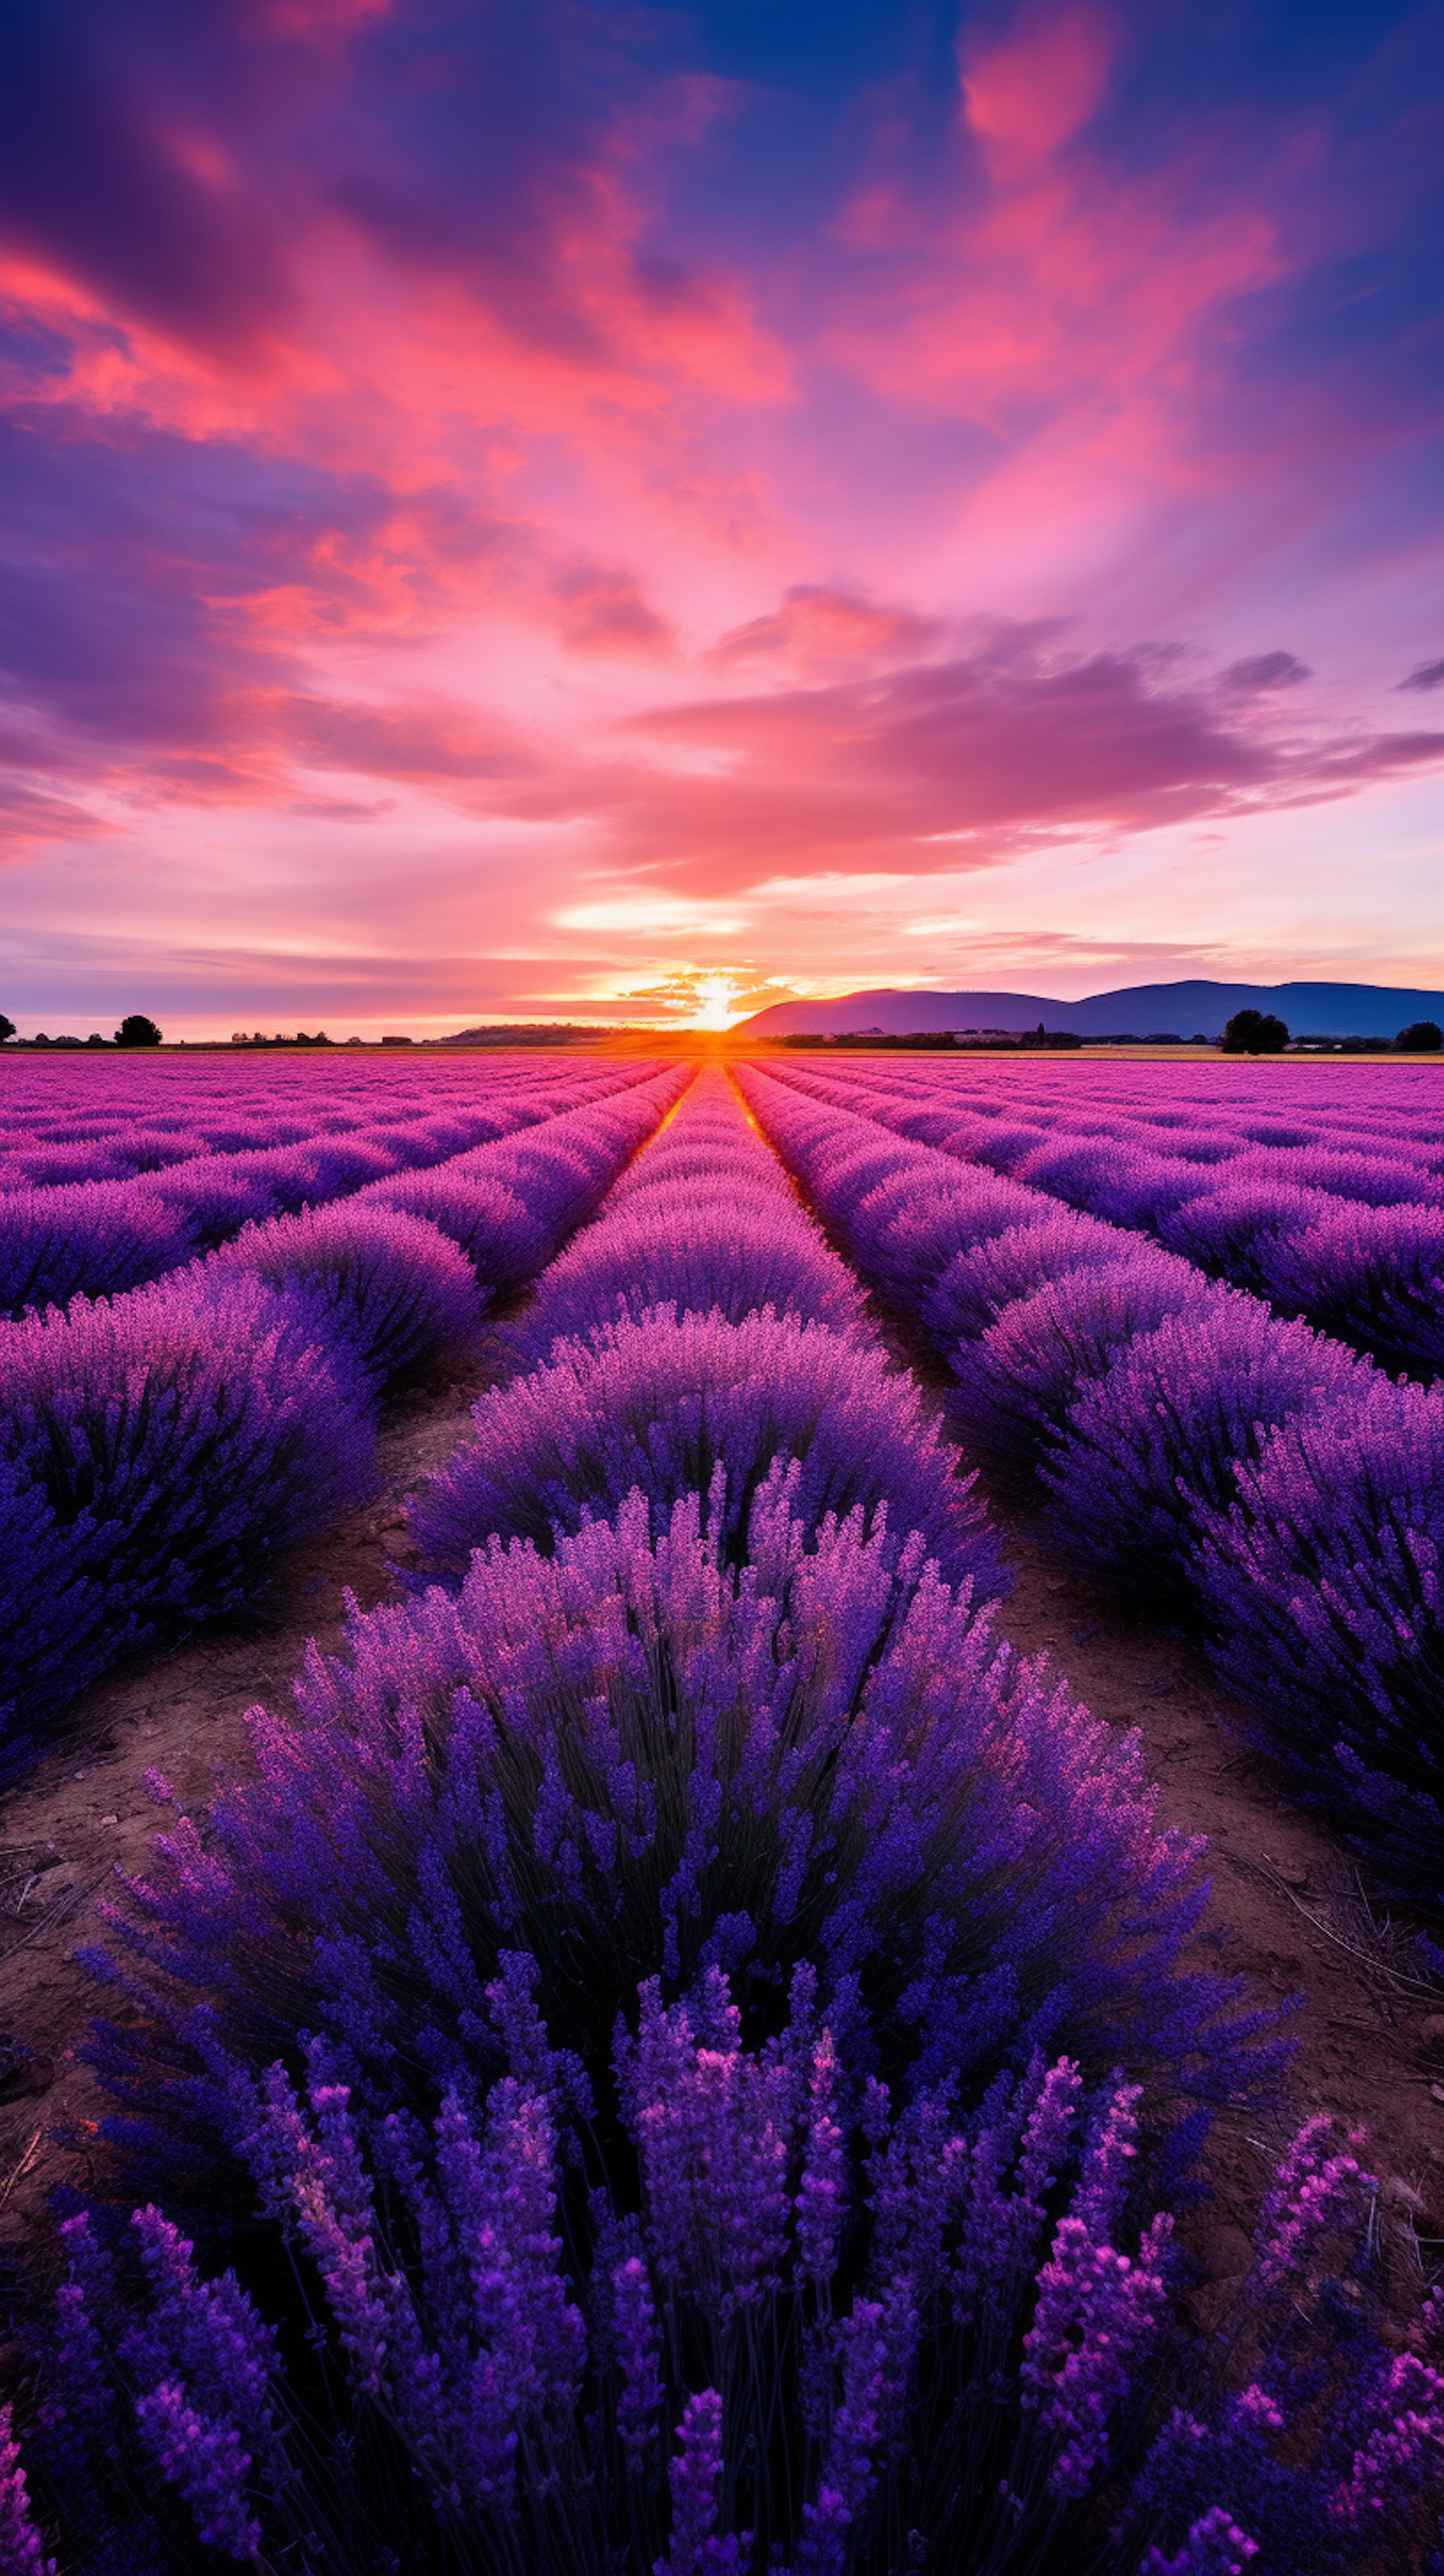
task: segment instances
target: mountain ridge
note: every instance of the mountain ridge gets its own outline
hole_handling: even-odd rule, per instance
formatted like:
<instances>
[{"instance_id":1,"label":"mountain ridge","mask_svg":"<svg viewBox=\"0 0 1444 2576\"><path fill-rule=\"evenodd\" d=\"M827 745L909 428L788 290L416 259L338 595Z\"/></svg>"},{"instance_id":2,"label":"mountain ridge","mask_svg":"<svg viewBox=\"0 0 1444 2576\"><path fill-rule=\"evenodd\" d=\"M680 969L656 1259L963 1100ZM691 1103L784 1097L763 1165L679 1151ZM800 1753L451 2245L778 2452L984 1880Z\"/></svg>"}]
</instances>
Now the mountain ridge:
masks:
<instances>
[{"instance_id":1,"label":"mountain ridge","mask_svg":"<svg viewBox=\"0 0 1444 2576\"><path fill-rule=\"evenodd\" d=\"M1020 1033L1038 1026L1095 1039L1129 1034L1142 1039L1165 1033L1217 1040L1230 1016L1245 1007L1275 1012L1296 1036L1394 1038L1405 1025L1422 1018L1444 1022L1444 992L1363 984L1295 981L1274 985L1188 981L1120 988L1071 1002L1043 995L981 990L948 993L872 987L822 1001L799 1000L771 1005L733 1027L732 1037L869 1032L891 1035L962 1030Z\"/></svg>"}]
</instances>

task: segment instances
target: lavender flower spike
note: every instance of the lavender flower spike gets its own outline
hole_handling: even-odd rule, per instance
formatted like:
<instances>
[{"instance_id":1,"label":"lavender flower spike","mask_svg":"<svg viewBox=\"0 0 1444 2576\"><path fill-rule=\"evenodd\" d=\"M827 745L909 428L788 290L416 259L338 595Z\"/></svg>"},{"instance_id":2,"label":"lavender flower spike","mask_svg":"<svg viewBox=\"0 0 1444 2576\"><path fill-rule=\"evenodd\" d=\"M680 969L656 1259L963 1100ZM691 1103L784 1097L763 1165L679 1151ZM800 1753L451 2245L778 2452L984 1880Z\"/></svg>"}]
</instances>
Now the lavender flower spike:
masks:
<instances>
[{"instance_id":1,"label":"lavender flower spike","mask_svg":"<svg viewBox=\"0 0 1444 2576\"><path fill-rule=\"evenodd\" d=\"M0 2567L9 2576L56 2576L57 2562L45 2556L42 2536L31 2515L25 2474L11 2428L11 2408L0 2405Z\"/></svg>"},{"instance_id":2,"label":"lavender flower spike","mask_svg":"<svg viewBox=\"0 0 1444 2576\"><path fill-rule=\"evenodd\" d=\"M1275 2186L1265 2198L1254 2239L1258 2258L1253 2282L1260 2296L1278 2287L1289 2272L1301 2270L1316 2247L1329 2234L1348 2229L1379 2186L1351 2154L1324 2157L1319 2151L1332 2136L1332 2122L1327 2114L1316 2114L1304 2124L1278 2168ZM1349 2146L1363 2144L1361 2133L1350 2132Z\"/></svg>"},{"instance_id":3,"label":"lavender flower spike","mask_svg":"<svg viewBox=\"0 0 1444 2576\"><path fill-rule=\"evenodd\" d=\"M669 2466L672 2501L671 2547L668 2559L654 2562L653 2576L734 2576L751 2544L751 2535L718 2537L716 2487L722 2471L722 2398L711 2389L689 2397L678 2430L679 2451Z\"/></svg>"},{"instance_id":4,"label":"lavender flower spike","mask_svg":"<svg viewBox=\"0 0 1444 2576\"><path fill-rule=\"evenodd\" d=\"M166 2381L137 2401L136 2414L143 2435L166 2479L177 2486L194 2513L200 2540L242 2564L255 2559L263 2535L246 2502L245 2479L251 2463L232 2424L210 2422L188 2404L180 2381Z\"/></svg>"},{"instance_id":5,"label":"lavender flower spike","mask_svg":"<svg viewBox=\"0 0 1444 2576\"><path fill-rule=\"evenodd\" d=\"M1106 2459L1109 2418L1127 2393L1132 2363L1152 2339L1164 2296L1163 2257L1173 2225L1170 2217L1160 2213L1144 2235L1136 2264L1107 2244L1095 2243L1085 2222L1072 2214L1059 2221L1050 2258L1039 2277L1039 2295L1034 2321L1026 2337L1020 2375L1023 2405L1063 2442L1050 2475L1050 2488L1061 2496L1081 2495Z\"/></svg>"},{"instance_id":6,"label":"lavender flower spike","mask_svg":"<svg viewBox=\"0 0 1444 2576\"><path fill-rule=\"evenodd\" d=\"M1152 2548L1143 2564L1141 2576L1245 2576L1246 2564L1258 2555L1258 2545L1239 2529L1225 2509L1217 2506L1192 2525L1182 2548L1174 2557L1165 2559L1158 2548Z\"/></svg>"},{"instance_id":7,"label":"lavender flower spike","mask_svg":"<svg viewBox=\"0 0 1444 2576\"><path fill-rule=\"evenodd\" d=\"M1330 2502L1330 2517L1336 2524L1373 2529L1382 2541L1390 2529L1399 2527L1431 2477L1444 2472L1444 2377L1410 2353L1396 2355L1375 2391L1367 2437L1355 2453L1351 2475Z\"/></svg>"},{"instance_id":8,"label":"lavender flower spike","mask_svg":"<svg viewBox=\"0 0 1444 2576\"><path fill-rule=\"evenodd\" d=\"M617 2406L618 2431L629 2468L639 2469L651 2444L664 2393L658 2369L660 2347L653 2296L645 2262L635 2253L616 2266L612 2273L617 2351L623 2383Z\"/></svg>"}]
</instances>

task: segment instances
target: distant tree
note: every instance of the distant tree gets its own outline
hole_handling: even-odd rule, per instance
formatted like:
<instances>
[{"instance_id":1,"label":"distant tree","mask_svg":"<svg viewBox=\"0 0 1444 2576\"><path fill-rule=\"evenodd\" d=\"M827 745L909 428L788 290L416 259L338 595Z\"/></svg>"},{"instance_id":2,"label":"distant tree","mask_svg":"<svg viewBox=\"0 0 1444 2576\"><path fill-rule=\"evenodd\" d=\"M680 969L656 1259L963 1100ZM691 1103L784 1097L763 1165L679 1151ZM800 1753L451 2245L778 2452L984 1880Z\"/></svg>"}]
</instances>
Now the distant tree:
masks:
<instances>
[{"instance_id":1,"label":"distant tree","mask_svg":"<svg viewBox=\"0 0 1444 2576\"><path fill-rule=\"evenodd\" d=\"M99 1033L92 1033L86 1040L87 1047L95 1048L105 1046L107 1042Z\"/></svg>"},{"instance_id":2,"label":"distant tree","mask_svg":"<svg viewBox=\"0 0 1444 2576\"><path fill-rule=\"evenodd\" d=\"M1221 1043L1224 1052L1254 1054L1282 1052L1288 1043L1289 1032L1285 1023L1274 1014L1246 1008L1233 1015L1226 1025Z\"/></svg>"},{"instance_id":3,"label":"distant tree","mask_svg":"<svg viewBox=\"0 0 1444 2576\"><path fill-rule=\"evenodd\" d=\"M0 1013L0 1044L4 1044L16 1034L16 1024L11 1021L7 1015Z\"/></svg>"},{"instance_id":4,"label":"distant tree","mask_svg":"<svg viewBox=\"0 0 1444 2576\"><path fill-rule=\"evenodd\" d=\"M155 1046L162 1044L162 1032L155 1022L145 1015L136 1013L126 1016L115 1033L115 1045L128 1048Z\"/></svg>"},{"instance_id":5,"label":"distant tree","mask_svg":"<svg viewBox=\"0 0 1444 2576\"><path fill-rule=\"evenodd\" d=\"M1434 1052L1444 1048L1444 1030L1433 1020L1423 1020L1411 1024L1399 1032L1396 1043L1399 1051L1412 1052Z\"/></svg>"}]
</instances>

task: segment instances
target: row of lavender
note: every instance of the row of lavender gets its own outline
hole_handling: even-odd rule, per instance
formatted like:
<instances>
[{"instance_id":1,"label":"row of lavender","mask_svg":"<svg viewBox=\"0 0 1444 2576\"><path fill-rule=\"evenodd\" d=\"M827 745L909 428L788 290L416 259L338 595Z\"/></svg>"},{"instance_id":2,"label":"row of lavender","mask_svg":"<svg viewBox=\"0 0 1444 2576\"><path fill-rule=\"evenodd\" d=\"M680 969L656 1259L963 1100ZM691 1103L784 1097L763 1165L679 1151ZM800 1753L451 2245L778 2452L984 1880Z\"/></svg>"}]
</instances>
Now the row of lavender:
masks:
<instances>
[{"instance_id":1,"label":"row of lavender","mask_svg":"<svg viewBox=\"0 0 1444 2576\"><path fill-rule=\"evenodd\" d=\"M410 1062L364 1057L337 1070L314 1060L138 1057L79 1063L69 1059L5 1061L0 1103L0 1188L121 1179L168 1168L195 1154L248 1152L460 1108L467 1111L487 1096L515 1098L574 1078L575 1069L550 1058Z\"/></svg>"},{"instance_id":2,"label":"row of lavender","mask_svg":"<svg viewBox=\"0 0 1444 2576\"><path fill-rule=\"evenodd\" d=\"M323 1101L292 1082L270 1094L252 1085L262 1142L246 1142L254 1124L233 1123L202 1151L191 1136L181 1157L124 1179L54 1180L0 1193L0 1310L13 1316L73 1297L116 1294L173 1270L252 1224L351 1194L393 1174L424 1170L642 1081L654 1067L538 1073L534 1067L454 1088L453 1101L443 1107L413 1084L404 1093L379 1070L374 1090L356 1085L355 1114L339 1129ZM150 1151L137 1127L129 1149Z\"/></svg>"},{"instance_id":3,"label":"row of lavender","mask_svg":"<svg viewBox=\"0 0 1444 2576\"><path fill-rule=\"evenodd\" d=\"M795 1077L749 1068L740 1077L750 1102L855 1260L932 1337L953 1370L955 1417L1008 1473L1041 1483L1060 1545L1131 1592L1154 1614L1200 1624L1219 1667L1252 1700L1261 1737L1306 1798L1326 1806L1405 1893L1443 1908L1444 1809L1439 1786L1444 1685L1440 1574L1444 1553L1444 1394L1397 1382L1300 1321L1280 1321L1257 1299L1202 1277L1190 1263L1083 1214L1055 1209L1037 1191L893 1134L863 1114L865 1086L847 1086L857 1110L823 1104Z\"/></svg>"},{"instance_id":4,"label":"row of lavender","mask_svg":"<svg viewBox=\"0 0 1444 2576\"><path fill-rule=\"evenodd\" d=\"M160 1282L0 1326L0 1626L9 1640L0 1723L16 1759L58 1709L123 1655L255 1601L280 1551L373 1489L376 1402L400 1377L476 1331L486 1305L536 1273L679 1094L686 1074L652 1067L538 1125L425 1170L370 1183L344 1202L246 1224L233 1241Z\"/></svg>"},{"instance_id":5,"label":"row of lavender","mask_svg":"<svg viewBox=\"0 0 1444 2576\"><path fill-rule=\"evenodd\" d=\"M546 1277L512 1339L516 1375L477 1404L472 1439L412 1513L430 1585L351 1623L346 1656L307 1664L297 1723L255 1711L256 1783L173 1825L94 1963L124 2004L97 2044L119 2176L170 2207L98 2204L65 2222L69 2274L28 2437L31 2468L73 2554L109 2534L123 2564L282 2564L310 2576L430 2576L430 2570L837 2576L915 2566L1219 2576L1257 2556L1277 2576L1359 2568L1407 2540L1444 2453L1444 2381L1373 2338L1353 2261L1374 2186L1310 2124L1260 2216L1257 2269L1235 2328L1189 2359L1166 2321L1177 2272L1167 2211L1212 2100L1249 2098L1271 2061L1233 1991L1179 1964L1204 1900L1194 1843L1155 1828L1136 1753L991 1637L998 1557L975 1499L861 1316L857 1290L714 1075L707 1077ZM43 2555L12 2450L8 2494L17 2548ZM231 2269L217 2274L216 2210L229 2211Z\"/></svg>"},{"instance_id":6,"label":"row of lavender","mask_svg":"<svg viewBox=\"0 0 1444 2576\"><path fill-rule=\"evenodd\" d=\"M1150 1067L1147 1086L1090 1067L1065 1079L1011 1071L985 1088L948 1070L900 1071L874 1064L833 1078L798 1077L814 1096L858 1107L903 1135L984 1166L1109 1222L1148 1233L1213 1276L1267 1298L1282 1314L1301 1317L1397 1370L1430 1382L1444 1370L1444 1102L1430 1076L1289 1068L1289 1090L1198 1079L1193 1068Z\"/></svg>"}]
</instances>

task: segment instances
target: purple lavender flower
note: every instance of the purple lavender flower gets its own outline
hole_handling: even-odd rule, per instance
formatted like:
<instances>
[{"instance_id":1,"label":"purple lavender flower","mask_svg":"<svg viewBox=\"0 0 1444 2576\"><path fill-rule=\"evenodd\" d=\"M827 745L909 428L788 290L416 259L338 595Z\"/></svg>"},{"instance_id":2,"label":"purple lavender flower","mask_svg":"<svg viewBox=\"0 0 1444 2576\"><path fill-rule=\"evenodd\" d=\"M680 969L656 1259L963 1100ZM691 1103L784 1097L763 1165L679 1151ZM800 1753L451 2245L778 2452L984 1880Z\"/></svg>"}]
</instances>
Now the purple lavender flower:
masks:
<instances>
[{"instance_id":1,"label":"purple lavender flower","mask_svg":"<svg viewBox=\"0 0 1444 2576\"><path fill-rule=\"evenodd\" d=\"M830 2033L823 2031L814 2045L808 2077L808 2097L804 2118L804 2148L802 2174L796 2198L798 2262L802 2274L823 2290L836 2266L838 2248L847 2213L847 2173L843 2130L836 2116L838 2069Z\"/></svg>"},{"instance_id":2,"label":"purple lavender flower","mask_svg":"<svg viewBox=\"0 0 1444 2576\"><path fill-rule=\"evenodd\" d=\"M249 2505L246 2482L251 2462L233 2425L208 2421L187 2400L179 2381L163 2381L136 2401L136 2415L142 2438L164 2477L178 2488L193 2513L200 2540L234 2561L253 2561L260 2547L263 2532Z\"/></svg>"},{"instance_id":3,"label":"purple lavender flower","mask_svg":"<svg viewBox=\"0 0 1444 2576\"><path fill-rule=\"evenodd\" d=\"M779 2286L791 2212L787 2182L801 2110L796 2072L784 2059L760 2060L741 2052L738 2009L727 1998L726 1981L715 1968L707 1976L714 2033L721 2045L700 2045L693 2014L684 2003L664 2012L655 1979L643 1988L640 2030L619 2066L621 2100L640 2151L653 2258L660 2279L724 2322L738 2309L754 2306Z\"/></svg>"},{"instance_id":4,"label":"purple lavender flower","mask_svg":"<svg viewBox=\"0 0 1444 2576\"><path fill-rule=\"evenodd\" d=\"M1427 2486L1444 2484L1444 2377L1413 2354L1396 2354L1380 2373L1359 2430L1363 2437L1352 2458L1350 2471L1328 2502L1334 2522L1386 2543L1412 2517Z\"/></svg>"},{"instance_id":5,"label":"purple lavender flower","mask_svg":"<svg viewBox=\"0 0 1444 2576\"><path fill-rule=\"evenodd\" d=\"M970 1578L978 1598L996 1597L1005 1584L994 1540L954 1458L925 1430L917 1387L890 1371L882 1349L766 1311L733 1326L718 1315L681 1317L664 1308L558 1347L549 1366L482 1397L474 1411L475 1438L412 1509L413 1526L425 1562L454 1577L465 1572L473 1552L493 1536L528 1538L542 1546L616 1512L634 1489L647 1496L658 1531L684 1495L708 1496L719 1468L727 1478L726 1535L738 1541L745 1504L776 1462L798 1461L793 1513L814 1528L861 1505L875 1524L920 1534L948 1582Z\"/></svg>"},{"instance_id":6,"label":"purple lavender flower","mask_svg":"<svg viewBox=\"0 0 1444 2576\"><path fill-rule=\"evenodd\" d=\"M1192 2525L1180 2551L1166 2559L1158 2548L1151 2548L1142 2568L1142 2576L1245 2576L1250 2561L1258 2556L1258 2545L1239 2529L1226 2509L1216 2506Z\"/></svg>"},{"instance_id":7,"label":"purple lavender flower","mask_svg":"<svg viewBox=\"0 0 1444 2576\"><path fill-rule=\"evenodd\" d=\"M12 2432L10 2405L0 2405L0 2566L8 2576L57 2576L57 2560L46 2556L43 2537L30 2512L27 2478Z\"/></svg>"},{"instance_id":8,"label":"purple lavender flower","mask_svg":"<svg viewBox=\"0 0 1444 2576\"><path fill-rule=\"evenodd\" d=\"M284 1295L248 1277L211 1281L192 1273L104 1305L77 1300L70 1311L6 1328L0 1347L0 1483L10 1524L0 1616L15 1639L7 1679L14 1709L25 1719L42 1718L131 1644L257 1599L278 1549L368 1489L372 1439L358 1389L321 1343L314 1324Z\"/></svg>"},{"instance_id":9,"label":"purple lavender flower","mask_svg":"<svg viewBox=\"0 0 1444 2576\"><path fill-rule=\"evenodd\" d=\"M665 2393L658 2367L661 2347L651 2286L645 2260L635 2252L616 2265L611 2273L617 2358L622 2385L617 2404L618 2431L626 2460L633 2472L640 2469L653 2444Z\"/></svg>"},{"instance_id":10,"label":"purple lavender flower","mask_svg":"<svg viewBox=\"0 0 1444 2576\"><path fill-rule=\"evenodd\" d=\"M381 1389L451 1343L474 1338L482 1314L474 1274L457 1247L434 1226L398 1211L355 1202L321 1207L246 1229L214 1256L211 1272L250 1274L297 1296L324 1341L349 1352L369 1384Z\"/></svg>"},{"instance_id":11,"label":"purple lavender flower","mask_svg":"<svg viewBox=\"0 0 1444 2576\"><path fill-rule=\"evenodd\" d=\"M839 2329L844 2390L833 2421L817 2497L804 2508L802 2531L790 2576L839 2576L846 2562L851 2533L863 2512L876 2481L878 2455L892 2430L907 2364L901 2349L916 2339L906 2328L916 2323L909 2314L900 2334L898 2321L879 2300L858 2299Z\"/></svg>"},{"instance_id":12,"label":"purple lavender flower","mask_svg":"<svg viewBox=\"0 0 1444 2576\"><path fill-rule=\"evenodd\" d=\"M1083 2494L1106 2459L1109 2421L1128 2392L1133 2366L1155 2336L1165 2293L1163 2258L1173 2222L1162 2212L1149 2225L1134 2261L1094 2238L1084 2217L1071 2214L1060 2220L1049 2259L1040 2276L1037 2308L1026 2338L1020 2375L1023 2405L1061 2445L1049 2476L1055 2494Z\"/></svg>"},{"instance_id":13,"label":"purple lavender flower","mask_svg":"<svg viewBox=\"0 0 1444 2576\"><path fill-rule=\"evenodd\" d=\"M1330 2237L1348 2231L1377 2192L1377 2183L1351 2153L1325 2155L1322 2149L1332 2141L1333 2123L1329 2115L1317 2114L1303 2125L1277 2169L1271 2188L1262 2205L1254 2240L1257 2260L1253 2281L1258 2295L1274 2291L1290 2273L1303 2273L1320 2244ZM1350 2133L1349 2147L1362 2145L1361 2134Z\"/></svg>"},{"instance_id":14,"label":"purple lavender flower","mask_svg":"<svg viewBox=\"0 0 1444 2576\"><path fill-rule=\"evenodd\" d=\"M751 2533L718 2537L718 2485L723 2473L722 2398L710 2388L687 2399L678 2430L678 2449L668 2468L672 2500L672 2527L668 2557L654 2563L653 2576L736 2576L751 2548Z\"/></svg>"},{"instance_id":15,"label":"purple lavender flower","mask_svg":"<svg viewBox=\"0 0 1444 2576\"><path fill-rule=\"evenodd\" d=\"M1355 1357L1299 1323L1281 1324L1254 1299L1225 1290L1132 1337L1102 1374L1081 1384L1057 1445L1041 1463L1041 1479L1051 1495L1049 1522L1066 1550L1130 1591L1147 1595L1156 1612L1190 1604L1192 1552L1202 1523L1232 1499L1238 1470L1258 1458L1276 1425L1292 1416L1349 1401L1367 1376Z\"/></svg>"}]
</instances>

